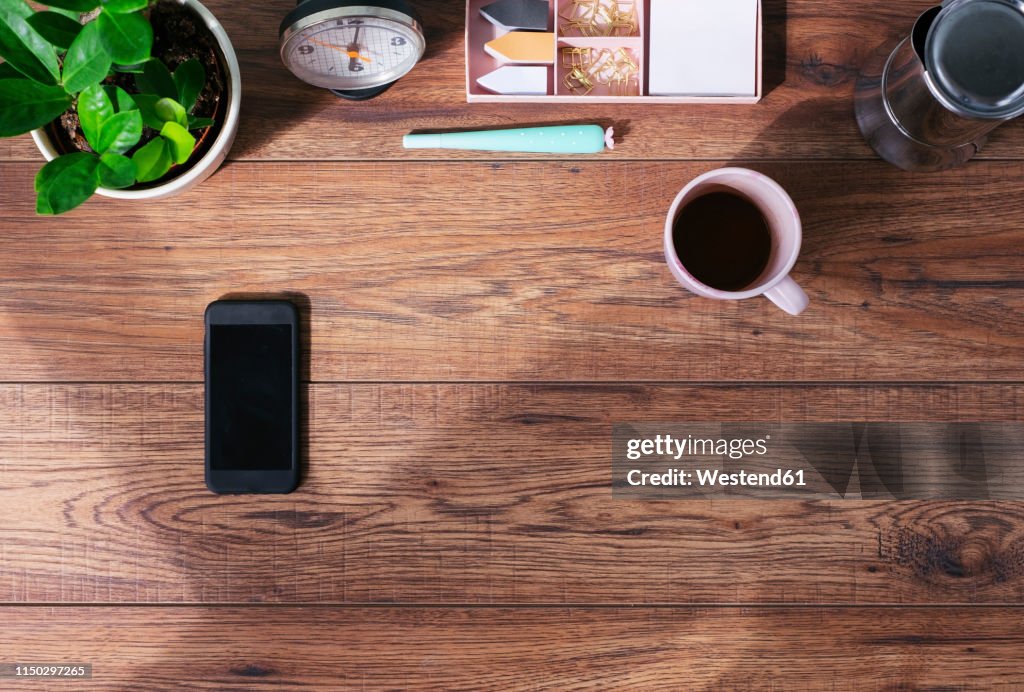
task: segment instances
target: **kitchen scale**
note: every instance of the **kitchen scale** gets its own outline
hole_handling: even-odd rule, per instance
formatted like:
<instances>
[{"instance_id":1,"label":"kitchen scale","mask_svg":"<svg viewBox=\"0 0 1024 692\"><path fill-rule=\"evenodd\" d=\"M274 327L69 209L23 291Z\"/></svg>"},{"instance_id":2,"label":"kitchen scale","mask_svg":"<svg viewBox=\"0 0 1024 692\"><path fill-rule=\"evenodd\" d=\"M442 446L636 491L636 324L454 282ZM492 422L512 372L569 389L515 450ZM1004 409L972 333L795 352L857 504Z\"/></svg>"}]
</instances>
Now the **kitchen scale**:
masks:
<instances>
[{"instance_id":1,"label":"kitchen scale","mask_svg":"<svg viewBox=\"0 0 1024 692\"><path fill-rule=\"evenodd\" d=\"M352 100L367 100L381 94L412 69L424 54L426 43L421 21L413 8L403 0L300 0L299 4L284 18L279 31L281 58L290 71L300 79L312 85L328 89L340 97Z\"/></svg>"}]
</instances>

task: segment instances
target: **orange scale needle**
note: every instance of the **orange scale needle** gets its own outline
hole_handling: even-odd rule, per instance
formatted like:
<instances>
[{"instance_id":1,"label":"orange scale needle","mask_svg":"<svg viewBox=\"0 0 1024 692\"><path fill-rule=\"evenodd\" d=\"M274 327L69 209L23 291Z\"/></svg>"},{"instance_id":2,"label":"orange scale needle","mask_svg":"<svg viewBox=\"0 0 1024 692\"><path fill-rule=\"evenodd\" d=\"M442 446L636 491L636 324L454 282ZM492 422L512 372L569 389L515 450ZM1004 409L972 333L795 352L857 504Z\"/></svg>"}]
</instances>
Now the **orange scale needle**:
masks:
<instances>
[{"instance_id":1,"label":"orange scale needle","mask_svg":"<svg viewBox=\"0 0 1024 692\"><path fill-rule=\"evenodd\" d=\"M336 50L343 53L349 57L349 58L362 60L368 63L372 61L369 57L363 56L356 51L351 51L345 48L328 43L320 41L314 38L310 38L309 41L318 45Z\"/></svg>"}]
</instances>

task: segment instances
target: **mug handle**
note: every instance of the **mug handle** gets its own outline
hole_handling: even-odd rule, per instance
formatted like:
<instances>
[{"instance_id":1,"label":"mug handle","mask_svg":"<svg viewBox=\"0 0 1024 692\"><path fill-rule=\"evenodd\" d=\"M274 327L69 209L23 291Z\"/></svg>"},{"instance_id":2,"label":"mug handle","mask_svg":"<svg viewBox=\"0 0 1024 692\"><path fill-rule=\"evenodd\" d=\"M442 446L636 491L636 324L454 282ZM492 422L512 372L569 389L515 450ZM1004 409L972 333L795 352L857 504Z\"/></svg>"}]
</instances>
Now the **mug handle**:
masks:
<instances>
[{"instance_id":1,"label":"mug handle","mask_svg":"<svg viewBox=\"0 0 1024 692\"><path fill-rule=\"evenodd\" d=\"M787 276L779 283L765 292L765 296L781 309L792 315L799 315L806 310L809 304L809 298L805 292L791 277Z\"/></svg>"}]
</instances>

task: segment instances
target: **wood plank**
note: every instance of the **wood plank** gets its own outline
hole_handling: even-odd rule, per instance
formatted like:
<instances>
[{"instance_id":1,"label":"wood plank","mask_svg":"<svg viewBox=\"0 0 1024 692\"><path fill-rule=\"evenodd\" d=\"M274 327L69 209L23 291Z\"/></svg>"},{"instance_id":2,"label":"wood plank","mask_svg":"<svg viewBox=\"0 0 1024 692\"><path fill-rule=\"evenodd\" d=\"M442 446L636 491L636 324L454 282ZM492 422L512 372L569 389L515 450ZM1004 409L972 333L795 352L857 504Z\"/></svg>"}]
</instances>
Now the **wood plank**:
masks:
<instances>
[{"instance_id":1,"label":"wood plank","mask_svg":"<svg viewBox=\"0 0 1024 692\"><path fill-rule=\"evenodd\" d=\"M915 18L935 0L880 4L871 0L850 0L841 4L828 0L766 0L766 82L779 85L757 106L618 106L530 105L465 104L464 40L464 3L439 0L421 0L417 3L428 28L430 49L423 63L388 93L371 103L343 103L328 93L303 84L289 74L278 58L277 33L279 23L295 0L274 0L256 4L209 0L206 4L219 16L236 45L242 66L244 98L241 129L232 154L235 159L314 160L494 159L493 154L401 150L401 135L413 130L513 126L519 124L594 120L617 127L625 136L617 151L602 155L602 160L649 159L874 158L858 132L852 113L852 95L858 69L878 46L894 47L899 38L908 34ZM1024 158L1024 123L1018 122L999 128L981 156L996 158ZM28 137L0 141L0 160L39 160L39 156ZM502 154L501 159L537 157Z\"/></svg>"},{"instance_id":2,"label":"wood plank","mask_svg":"<svg viewBox=\"0 0 1024 692\"><path fill-rule=\"evenodd\" d=\"M93 664L92 680L61 684L60 689L192 689L251 690L292 688L377 690L584 689L779 689L796 690L1015 689L1024 684L1019 660L1024 641L1024 616L1020 609L930 608L583 609L579 608L532 609L320 608L287 607L175 608L0 608L0 656L4 661L80 662ZM6 690L41 689L39 681L3 681Z\"/></svg>"},{"instance_id":3,"label":"wood plank","mask_svg":"<svg viewBox=\"0 0 1024 692\"><path fill-rule=\"evenodd\" d=\"M186 602L544 604L812 603L817 604L1014 603L1024 602L1024 504L988 502L631 501L611 498L610 429L613 421L743 420L1022 420L1024 386L715 386L314 385L308 389L308 472L302 489L288 496L214 496L202 484L202 385L5 385L0 394L0 602Z\"/></svg>"},{"instance_id":4,"label":"wood plank","mask_svg":"<svg viewBox=\"0 0 1024 692\"><path fill-rule=\"evenodd\" d=\"M6 164L14 182L0 190L4 252L0 258L0 339L7 381L202 380L202 313L208 302L228 294L285 293L299 300L310 323L311 379L319 381L809 381L1019 381L1024 354L1024 295L1020 275L1021 162L990 162L927 178L910 176L879 163L775 163L756 166L789 187L806 222L805 251L793 274L811 294L811 309L795 320L764 301L716 302L691 296L674 282L663 262L663 217L679 187L717 162L637 164L231 164L198 193L142 206L95 199L57 223L34 216L27 164Z\"/></svg>"}]
</instances>

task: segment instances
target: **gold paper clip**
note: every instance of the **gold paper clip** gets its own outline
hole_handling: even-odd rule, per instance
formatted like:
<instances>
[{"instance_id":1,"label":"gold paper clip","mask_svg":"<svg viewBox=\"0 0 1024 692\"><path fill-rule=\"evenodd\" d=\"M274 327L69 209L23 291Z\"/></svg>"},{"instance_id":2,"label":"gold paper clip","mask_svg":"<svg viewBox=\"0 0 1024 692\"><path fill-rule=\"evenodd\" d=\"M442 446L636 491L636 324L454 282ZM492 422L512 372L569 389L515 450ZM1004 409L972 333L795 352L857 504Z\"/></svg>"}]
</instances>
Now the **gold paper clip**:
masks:
<instances>
[{"instance_id":1,"label":"gold paper clip","mask_svg":"<svg viewBox=\"0 0 1024 692\"><path fill-rule=\"evenodd\" d=\"M567 73L563 83L567 89L575 93L582 91L582 95L587 95L593 91L594 85L588 74L579 67L574 67L571 71Z\"/></svg>"},{"instance_id":2,"label":"gold paper clip","mask_svg":"<svg viewBox=\"0 0 1024 692\"><path fill-rule=\"evenodd\" d=\"M579 67L588 67L591 63L592 48L568 47L562 49L562 66L566 68Z\"/></svg>"}]
</instances>

